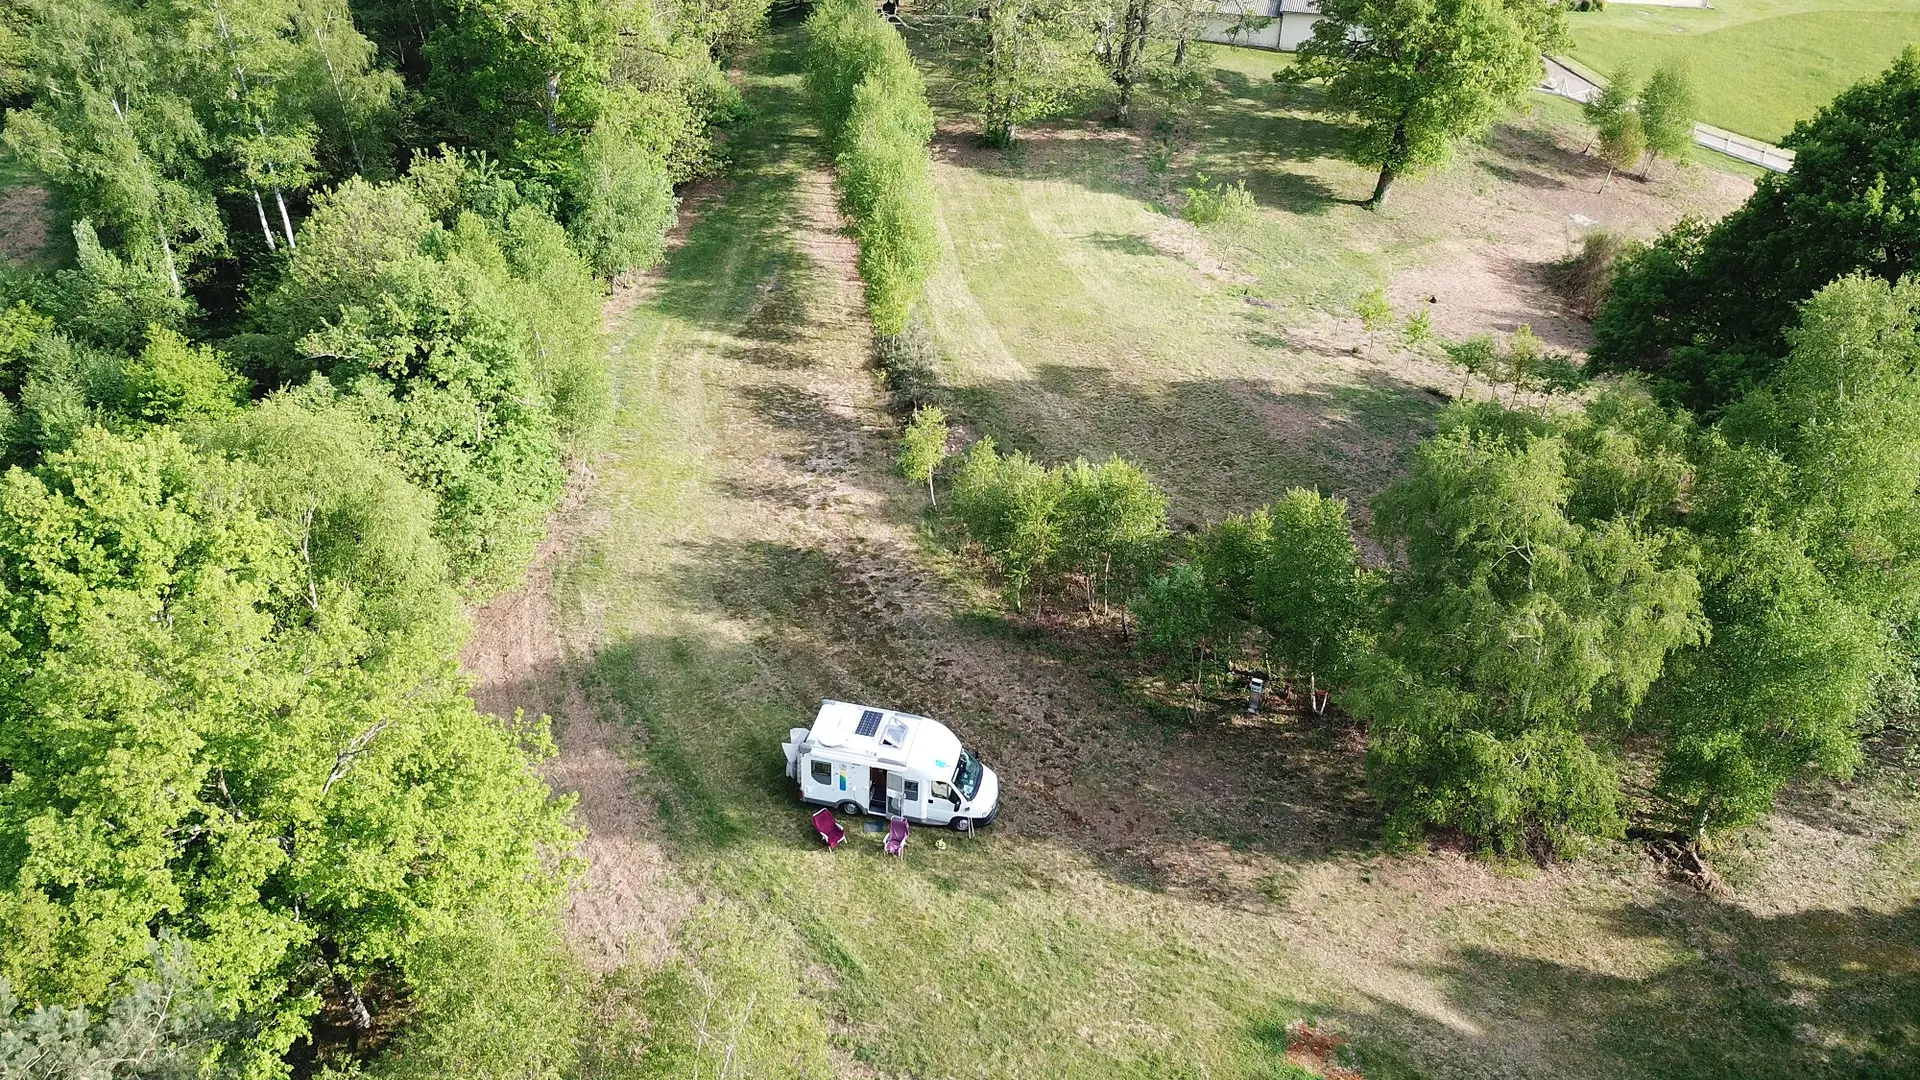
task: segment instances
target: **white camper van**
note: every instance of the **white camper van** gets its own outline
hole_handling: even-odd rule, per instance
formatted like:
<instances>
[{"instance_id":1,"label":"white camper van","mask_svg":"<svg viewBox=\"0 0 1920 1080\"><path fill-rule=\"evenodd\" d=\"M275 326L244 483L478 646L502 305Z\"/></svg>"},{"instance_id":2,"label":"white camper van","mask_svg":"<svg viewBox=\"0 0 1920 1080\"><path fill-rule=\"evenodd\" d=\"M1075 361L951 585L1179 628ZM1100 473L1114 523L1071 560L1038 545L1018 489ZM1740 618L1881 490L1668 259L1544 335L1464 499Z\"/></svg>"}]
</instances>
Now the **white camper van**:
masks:
<instances>
[{"instance_id":1,"label":"white camper van","mask_svg":"<svg viewBox=\"0 0 1920 1080\"><path fill-rule=\"evenodd\" d=\"M990 825L998 813L999 783L993 771L968 752L949 729L930 718L827 699L823 701L811 730L794 727L783 745L789 777L797 781L803 802L833 807L846 816L869 814L902 817L914 822L963 828Z\"/></svg>"}]
</instances>

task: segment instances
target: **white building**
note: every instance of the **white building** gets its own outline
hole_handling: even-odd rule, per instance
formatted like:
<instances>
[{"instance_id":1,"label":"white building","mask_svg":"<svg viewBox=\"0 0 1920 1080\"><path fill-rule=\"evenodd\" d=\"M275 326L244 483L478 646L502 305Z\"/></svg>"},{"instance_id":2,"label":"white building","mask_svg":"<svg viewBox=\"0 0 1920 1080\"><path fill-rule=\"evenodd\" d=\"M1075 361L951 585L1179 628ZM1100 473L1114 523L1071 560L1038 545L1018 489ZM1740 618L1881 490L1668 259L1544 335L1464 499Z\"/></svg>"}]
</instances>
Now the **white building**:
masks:
<instances>
[{"instance_id":1,"label":"white building","mask_svg":"<svg viewBox=\"0 0 1920 1080\"><path fill-rule=\"evenodd\" d=\"M1216 15L1206 23L1197 36L1206 41L1291 52L1312 35L1312 27L1321 19L1318 0L1215 0Z\"/></svg>"}]
</instances>

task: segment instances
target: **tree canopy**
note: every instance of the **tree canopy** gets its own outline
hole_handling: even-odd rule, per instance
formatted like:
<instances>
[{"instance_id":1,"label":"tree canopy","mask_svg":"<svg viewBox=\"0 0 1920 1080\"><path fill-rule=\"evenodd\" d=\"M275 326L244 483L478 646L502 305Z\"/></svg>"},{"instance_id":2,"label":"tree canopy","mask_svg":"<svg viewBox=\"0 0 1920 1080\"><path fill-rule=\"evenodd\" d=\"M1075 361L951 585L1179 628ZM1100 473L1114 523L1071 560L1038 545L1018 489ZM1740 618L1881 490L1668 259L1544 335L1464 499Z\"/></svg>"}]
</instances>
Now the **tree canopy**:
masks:
<instances>
[{"instance_id":1,"label":"tree canopy","mask_svg":"<svg viewBox=\"0 0 1920 1080\"><path fill-rule=\"evenodd\" d=\"M1920 138L1910 119L1920 111L1920 48L1909 47L1884 74L1845 90L1810 120L1802 121L1782 143L1797 152L1791 172L1763 176L1746 204L1711 226L1689 219L1620 263L1610 299L1596 321L1593 363L1601 370L1646 372L1668 400L1708 412L1726 407L1766 380L1786 357L1797 308L1830 282L1859 271L1890 282L1914 271L1920 251Z\"/></svg>"},{"instance_id":2,"label":"tree canopy","mask_svg":"<svg viewBox=\"0 0 1920 1080\"><path fill-rule=\"evenodd\" d=\"M1326 79L1329 107L1359 120L1349 151L1355 161L1380 169L1370 205L1384 206L1397 177L1445 162L1457 142L1485 131L1502 112L1515 106L1543 76L1541 53L1561 50L1566 44L1562 6L1540 0L1325 0L1311 38L1300 46L1296 77Z\"/></svg>"}]
</instances>

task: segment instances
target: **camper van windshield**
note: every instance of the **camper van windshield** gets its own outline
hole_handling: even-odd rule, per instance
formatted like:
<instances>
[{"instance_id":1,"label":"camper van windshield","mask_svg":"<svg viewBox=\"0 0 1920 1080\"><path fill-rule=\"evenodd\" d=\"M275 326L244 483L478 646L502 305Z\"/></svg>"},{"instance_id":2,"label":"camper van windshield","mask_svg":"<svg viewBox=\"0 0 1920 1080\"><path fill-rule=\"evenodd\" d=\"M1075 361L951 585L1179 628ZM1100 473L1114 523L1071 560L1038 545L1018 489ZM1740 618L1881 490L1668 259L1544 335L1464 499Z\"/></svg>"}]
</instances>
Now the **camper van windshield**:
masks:
<instances>
[{"instance_id":1,"label":"camper van windshield","mask_svg":"<svg viewBox=\"0 0 1920 1080\"><path fill-rule=\"evenodd\" d=\"M969 800L977 796L982 776L982 765L969 752L962 750L953 778L953 783L960 789L963 796Z\"/></svg>"}]
</instances>

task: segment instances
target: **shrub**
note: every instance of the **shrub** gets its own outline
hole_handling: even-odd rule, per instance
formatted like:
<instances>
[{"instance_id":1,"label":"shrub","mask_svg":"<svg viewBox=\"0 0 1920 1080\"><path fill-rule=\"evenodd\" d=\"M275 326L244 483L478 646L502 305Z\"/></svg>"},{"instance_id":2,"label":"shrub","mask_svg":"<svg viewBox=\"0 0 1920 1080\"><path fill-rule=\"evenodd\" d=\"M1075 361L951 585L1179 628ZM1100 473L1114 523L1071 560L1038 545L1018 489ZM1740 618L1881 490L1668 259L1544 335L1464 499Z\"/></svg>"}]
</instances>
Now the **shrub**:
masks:
<instances>
[{"instance_id":1,"label":"shrub","mask_svg":"<svg viewBox=\"0 0 1920 1080\"><path fill-rule=\"evenodd\" d=\"M939 258L928 142L934 129L924 84L901 37L869 4L854 0L828 0L809 17L806 86L835 154L844 210L852 220L860 249L859 266L876 332L884 337L901 334Z\"/></svg>"},{"instance_id":2,"label":"shrub","mask_svg":"<svg viewBox=\"0 0 1920 1080\"><path fill-rule=\"evenodd\" d=\"M895 408L903 409L935 401L939 397L940 381L937 368L941 358L938 347L924 326L918 322L909 322L899 333L879 336L876 340L876 359L885 375Z\"/></svg>"},{"instance_id":3,"label":"shrub","mask_svg":"<svg viewBox=\"0 0 1920 1080\"><path fill-rule=\"evenodd\" d=\"M945 412L937 406L928 406L916 410L903 435L901 450L897 462L903 474L910 479L925 483L928 489L930 502L937 506L933 485L934 473L947 456L948 426Z\"/></svg>"},{"instance_id":4,"label":"shrub","mask_svg":"<svg viewBox=\"0 0 1920 1080\"><path fill-rule=\"evenodd\" d=\"M1236 223L1252 216L1256 206L1253 196L1240 179L1231 183L1221 182L1209 185L1205 174L1199 174L1197 185L1181 189L1186 198L1182 211L1183 218L1196 224Z\"/></svg>"},{"instance_id":5,"label":"shrub","mask_svg":"<svg viewBox=\"0 0 1920 1080\"><path fill-rule=\"evenodd\" d=\"M1590 319L1596 316L1605 304L1610 294L1616 263L1628 249L1629 241L1621 234L1605 229L1588 231L1582 238L1580 251L1553 265L1550 271L1550 281L1576 313Z\"/></svg>"}]
</instances>

